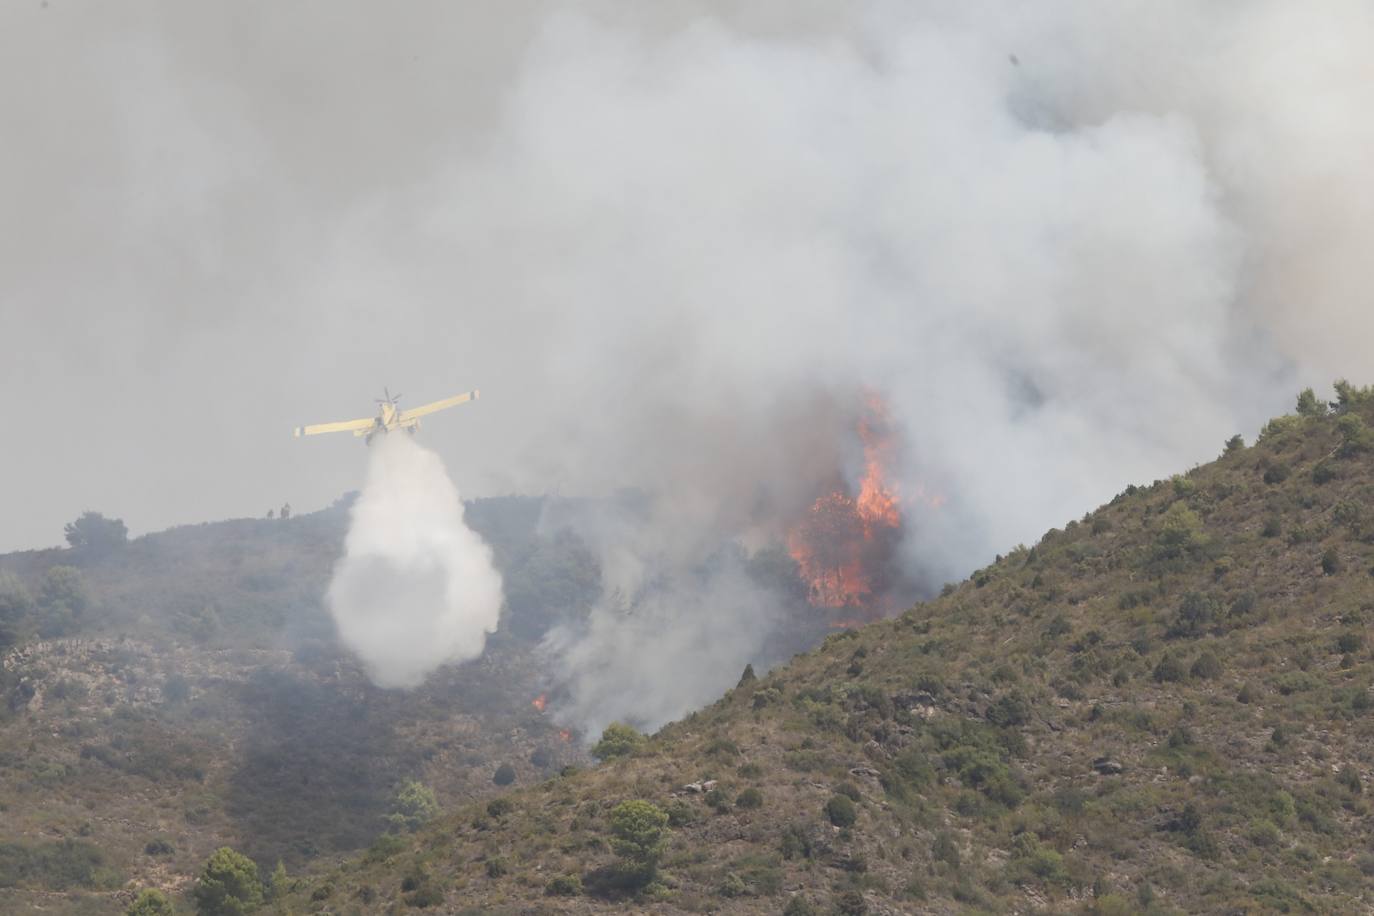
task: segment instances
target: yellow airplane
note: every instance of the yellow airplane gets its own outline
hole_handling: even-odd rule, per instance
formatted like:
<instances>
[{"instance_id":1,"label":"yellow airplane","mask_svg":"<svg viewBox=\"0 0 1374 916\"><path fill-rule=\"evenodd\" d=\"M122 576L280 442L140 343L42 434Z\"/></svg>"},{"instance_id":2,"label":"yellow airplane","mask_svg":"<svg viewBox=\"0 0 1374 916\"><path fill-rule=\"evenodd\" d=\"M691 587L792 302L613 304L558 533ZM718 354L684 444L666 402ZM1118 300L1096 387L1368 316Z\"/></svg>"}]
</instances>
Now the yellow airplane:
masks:
<instances>
[{"instance_id":1,"label":"yellow airplane","mask_svg":"<svg viewBox=\"0 0 1374 916\"><path fill-rule=\"evenodd\" d=\"M407 410L400 410L398 406L400 395L393 396L384 388L385 398L377 400L379 411L376 417L297 427L293 430L295 438L326 433L351 431L355 437L364 437L369 444L375 435L402 429L414 433L419 427L420 417L479 398L479 390L474 390Z\"/></svg>"}]
</instances>

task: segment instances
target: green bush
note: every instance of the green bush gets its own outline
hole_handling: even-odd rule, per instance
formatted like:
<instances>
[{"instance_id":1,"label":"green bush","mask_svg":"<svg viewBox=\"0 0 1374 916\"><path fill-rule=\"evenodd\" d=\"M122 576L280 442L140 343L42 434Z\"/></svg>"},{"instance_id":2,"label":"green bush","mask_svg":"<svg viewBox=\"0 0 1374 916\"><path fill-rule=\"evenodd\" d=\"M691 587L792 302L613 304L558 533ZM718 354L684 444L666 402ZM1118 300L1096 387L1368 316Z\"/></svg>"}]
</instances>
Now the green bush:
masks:
<instances>
[{"instance_id":1,"label":"green bush","mask_svg":"<svg viewBox=\"0 0 1374 916\"><path fill-rule=\"evenodd\" d=\"M1016 727L1024 725L1029 721L1031 713L1030 705L1020 693L1012 692L998 699L987 711L986 718L994 725L1001 727Z\"/></svg>"},{"instance_id":2,"label":"green bush","mask_svg":"<svg viewBox=\"0 0 1374 916\"><path fill-rule=\"evenodd\" d=\"M842 916L864 916L868 911L867 903L859 890L847 890L838 895L835 901L836 912Z\"/></svg>"},{"instance_id":3,"label":"green bush","mask_svg":"<svg viewBox=\"0 0 1374 916\"><path fill-rule=\"evenodd\" d=\"M487 804L486 809L488 815L493 818L499 819L510 813L514 808L514 803L508 798L504 797L500 797L492 800Z\"/></svg>"},{"instance_id":4,"label":"green bush","mask_svg":"<svg viewBox=\"0 0 1374 916\"><path fill-rule=\"evenodd\" d=\"M736 873L730 872L725 877L717 891L720 896L734 898L745 896L748 892L748 888L743 879Z\"/></svg>"},{"instance_id":5,"label":"green bush","mask_svg":"<svg viewBox=\"0 0 1374 916\"><path fill-rule=\"evenodd\" d=\"M600 739L592 749L592 754L601 760L633 754L644 743L645 737L631 726L621 723L612 723L606 727Z\"/></svg>"},{"instance_id":6,"label":"green bush","mask_svg":"<svg viewBox=\"0 0 1374 916\"><path fill-rule=\"evenodd\" d=\"M582 895L583 889L580 877L574 875L560 875L550 879L545 886L545 894L549 896L560 896L569 897Z\"/></svg>"},{"instance_id":7,"label":"green bush","mask_svg":"<svg viewBox=\"0 0 1374 916\"><path fill-rule=\"evenodd\" d=\"M1325 416L1328 411L1326 403L1318 400L1312 388L1306 388L1298 395L1296 408L1298 416L1309 417L1316 417Z\"/></svg>"},{"instance_id":8,"label":"green bush","mask_svg":"<svg viewBox=\"0 0 1374 916\"><path fill-rule=\"evenodd\" d=\"M240 916L251 912L263 902L263 888L256 864L249 858L227 847L220 847L210 858L202 869L192 892L200 916Z\"/></svg>"},{"instance_id":9,"label":"green bush","mask_svg":"<svg viewBox=\"0 0 1374 916\"><path fill-rule=\"evenodd\" d=\"M830 823L838 827L845 828L853 826L857 820L857 809L854 803L848 796L841 794L836 794L829 799L825 806L824 811Z\"/></svg>"},{"instance_id":10,"label":"green bush","mask_svg":"<svg viewBox=\"0 0 1374 916\"><path fill-rule=\"evenodd\" d=\"M1164 513L1155 540L1153 557L1157 560L1169 560L1185 558L1201 551L1208 545L1209 540L1203 531L1201 519L1186 503L1180 500L1172 504Z\"/></svg>"},{"instance_id":11,"label":"green bush","mask_svg":"<svg viewBox=\"0 0 1374 916\"><path fill-rule=\"evenodd\" d=\"M1264 848L1271 848L1277 846L1282 841L1282 834L1278 827L1272 822L1266 819L1256 819L1251 823L1247 832L1247 837L1252 844Z\"/></svg>"},{"instance_id":12,"label":"green bush","mask_svg":"<svg viewBox=\"0 0 1374 916\"><path fill-rule=\"evenodd\" d=\"M441 887L431 881L426 881L412 891L403 896L403 900L406 906L413 908L427 908L440 905L445 901L445 895Z\"/></svg>"},{"instance_id":13,"label":"green bush","mask_svg":"<svg viewBox=\"0 0 1374 916\"><path fill-rule=\"evenodd\" d=\"M798 825L790 825L783 830L780 845L780 851L784 860L805 859L811 858L814 850L810 837L805 829Z\"/></svg>"},{"instance_id":14,"label":"green bush","mask_svg":"<svg viewBox=\"0 0 1374 916\"><path fill-rule=\"evenodd\" d=\"M742 809L757 809L762 807L763 803L763 796L760 790L756 788L751 787L743 790L737 798L735 802L736 807Z\"/></svg>"},{"instance_id":15,"label":"green bush","mask_svg":"<svg viewBox=\"0 0 1374 916\"><path fill-rule=\"evenodd\" d=\"M38 844L0 843L0 888L32 883L53 890L64 890L74 887L95 888L108 881L112 876L106 864L105 854L98 848L83 841L68 839L55 842Z\"/></svg>"},{"instance_id":16,"label":"green bush","mask_svg":"<svg viewBox=\"0 0 1374 916\"><path fill-rule=\"evenodd\" d=\"M620 870L622 875L636 885L647 885L656 874L658 863L667 845L668 815L652 803L642 800L633 800L620 803L610 812L611 848L620 859Z\"/></svg>"},{"instance_id":17,"label":"green bush","mask_svg":"<svg viewBox=\"0 0 1374 916\"><path fill-rule=\"evenodd\" d=\"M1058 885L1067 884L1068 877L1062 856L1056 851L1040 842L1034 834L1022 833L1014 837L1008 866L1013 875L1013 881L1031 875L1047 884Z\"/></svg>"},{"instance_id":18,"label":"green bush","mask_svg":"<svg viewBox=\"0 0 1374 916\"><path fill-rule=\"evenodd\" d=\"M1367 453L1374 450L1374 433L1359 415L1349 414L1341 417L1337 424L1338 429L1342 436L1342 442L1338 450L1337 455L1342 458L1350 458Z\"/></svg>"},{"instance_id":19,"label":"green bush","mask_svg":"<svg viewBox=\"0 0 1374 916\"><path fill-rule=\"evenodd\" d=\"M1190 669L1191 676L1202 679L1213 679L1220 676L1223 672L1221 663L1215 654L1209 651L1204 651L1194 662Z\"/></svg>"},{"instance_id":20,"label":"green bush","mask_svg":"<svg viewBox=\"0 0 1374 916\"><path fill-rule=\"evenodd\" d=\"M1190 592L1184 597L1177 610L1167 635L1171 637L1194 637L1200 635L1213 626L1220 617L1220 606L1215 599L1197 592Z\"/></svg>"},{"instance_id":21,"label":"green bush","mask_svg":"<svg viewBox=\"0 0 1374 916\"><path fill-rule=\"evenodd\" d=\"M707 806L718 813L722 814L728 811L732 804L732 800L729 794L723 789L719 787L715 787L705 794L703 799Z\"/></svg>"},{"instance_id":22,"label":"green bush","mask_svg":"<svg viewBox=\"0 0 1374 916\"><path fill-rule=\"evenodd\" d=\"M857 802L862 799L862 793L853 783L845 781L837 784L834 788L834 792L847 797L851 800Z\"/></svg>"},{"instance_id":23,"label":"green bush","mask_svg":"<svg viewBox=\"0 0 1374 916\"><path fill-rule=\"evenodd\" d=\"M936 835L932 845L932 857L935 861L945 863L954 868L959 868L961 858L958 846L952 834L948 831L940 831Z\"/></svg>"},{"instance_id":24,"label":"green bush","mask_svg":"<svg viewBox=\"0 0 1374 916\"><path fill-rule=\"evenodd\" d=\"M125 916L174 916L175 911L172 902L161 890L151 888L142 890L136 899L125 911Z\"/></svg>"},{"instance_id":25,"label":"green bush","mask_svg":"<svg viewBox=\"0 0 1374 916\"><path fill-rule=\"evenodd\" d=\"M392 811L386 818L394 829L401 830L415 831L438 815L440 809L433 791L422 783L415 780L406 780L396 794Z\"/></svg>"},{"instance_id":26,"label":"green bush","mask_svg":"<svg viewBox=\"0 0 1374 916\"><path fill-rule=\"evenodd\" d=\"M278 900L287 894L293 885L288 875L283 861L279 859L270 876L266 885L265 898L270 901Z\"/></svg>"},{"instance_id":27,"label":"green bush","mask_svg":"<svg viewBox=\"0 0 1374 916\"><path fill-rule=\"evenodd\" d=\"M493 783L498 786L508 786L515 782L516 778L516 772L513 766L508 763L502 763L495 771L493 777Z\"/></svg>"},{"instance_id":28,"label":"green bush","mask_svg":"<svg viewBox=\"0 0 1374 916\"><path fill-rule=\"evenodd\" d=\"M783 911L783 916L817 916L818 911L812 903L800 894L794 894L789 900Z\"/></svg>"},{"instance_id":29,"label":"green bush","mask_svg":"<svg viewBox=\"0 0 1374 916\"><path fill-rule=\"evenodd\" d=\"M1167 651L1154 668L1152 676L1157 683L1169 683L1182 681L1186 673L1182 663Z\"/></svg>"},{"instance_id":30,"label":"green bush","mask_svg":"<svg viewBox=\"0 0 1374 916\"><path fill-rule=\"evenodd\" d=\"M76 520L64 526L64 536L73 550L92 558L103 556L127 544L127 527L121 519L108 519L98 512L86 511Z\"/></svg>"},{"instance_id":31,"label":"green bush","mask_svg":"<svg viewBox=\"0 0 1374 916\"><path fill-rule=\"evenodd\" d=\"M666 810L669 820L669 827L681 827L689 825L697 821L698 817L695 808L686 802L679 800L674 800L667 805Z\"/></svg>"}]
</instances>

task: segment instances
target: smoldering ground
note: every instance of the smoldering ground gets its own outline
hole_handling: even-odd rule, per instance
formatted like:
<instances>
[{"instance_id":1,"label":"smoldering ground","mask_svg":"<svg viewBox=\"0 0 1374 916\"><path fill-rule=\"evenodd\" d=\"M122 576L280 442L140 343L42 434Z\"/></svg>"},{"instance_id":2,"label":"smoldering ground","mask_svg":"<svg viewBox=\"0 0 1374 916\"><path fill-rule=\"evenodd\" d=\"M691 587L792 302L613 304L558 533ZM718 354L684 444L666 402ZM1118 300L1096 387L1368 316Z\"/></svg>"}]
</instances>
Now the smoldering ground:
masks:
<instances>
[{"instance_id":1,"label":"smoldering ground","mask_svg":"<svg viewBox=\"0 0 1374 916\"><path fill-rule=\"evenodd\" d=\"M1366 374L1374 317L1365 288L1365 257L1374 245L1373 9L1358 0L1305 3L939 3L531 2L485 11L473 5L269 9L160 7L0 11L4 101L28 133L0 151L0 182L13 206L4 248L4 378L39 440L74 443L54 456L30 449L0 451L15 504L5 523L13 544L41 543L87 506L122 514L138 531L177 520L256 512L281 500L320 505L353 486L361 456L287 442L282 432L389 382L437 395L481 384L483 407L423 432L469 491L597 494L632 485L656 496L630 540L601 539L608 614L644 571L680 584L725 541L755 546L847 465L843 445L858 390L882 391L903 441L900 486L946 497L907 518L904 563L920 581L948 580L1135 483L1211 458L1224 438L1286 408L1297 387ZM640 695L646 725L675 707L590 651L566 647L563 658L599 660L566 675L589 696ZM734 616L682 615L702 653L757 640L747 593ZM125 428L127 407L154 392L159 413L192 421ZM688 672L652 686L686 698L706 691ZM653 627L621 651L652 659Z\"/></svg>"}]
</instances>

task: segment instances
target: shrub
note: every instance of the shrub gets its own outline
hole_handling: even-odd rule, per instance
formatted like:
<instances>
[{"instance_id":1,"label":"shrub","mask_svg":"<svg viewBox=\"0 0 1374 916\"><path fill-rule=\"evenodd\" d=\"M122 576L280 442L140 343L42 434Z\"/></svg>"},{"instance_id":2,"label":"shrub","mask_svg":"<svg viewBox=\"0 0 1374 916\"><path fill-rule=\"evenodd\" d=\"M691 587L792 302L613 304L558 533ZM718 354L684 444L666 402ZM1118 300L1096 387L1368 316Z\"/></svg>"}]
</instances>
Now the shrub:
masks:
<instances>
[{"instance_id":1,"label":"shrub","mask_svg":"<svg viewBox=\"0 0 1374 916\"><path fill-rule=\"evenodd\" d=\"M1321 567L1324 574L1330 576L1335 575L1341 570L1342 566L1338 551L1334 547L1326 549L1321 558Z\"/></svg>"},{"instance_id":2,"label":"shrub","mask_svg":"<svg viewBox=\"0 0 1374 916\"><path fill-rule=\"evenodd\" d=\"M1171 654L1166 652L1152 672L1153 679L1158 683L1169 683L1181 681L1185 678L1185 671L1181 662Z\"/></svg>"},{"instance_id":3,"label":"shrub","mask_svg":"<svg viewBox=\"0 0 1374 916\"><path fill-rule=\"evenodd\" d=\"M745 896L748 892L748 888L743 879L735 872L728 873L718 889L718 893L723 897L732 898Z\"/></svg>"},{"instance_id":4,"label":"shrub","mask_svg":"<svg viewBox=\"0 0 1374 916\"><path fill-rule=\"evenodd\" d=\"M485 864L485 872L487 877L495 879L508 874L509 870L506 860L500 857L496 857L487 860Z\"/></svg>"},{"instance_id":5,"label":"shrub","mask_svg":"<svg viewBox=\"0 0 1374 916\"><path fill-rule=\"evenodd\" d=\"M172 843L162 838L158 838L145 843L144 853L151 856L166 855L170 855L175 853L175 849Z\"/></svg>"},{"instance_id":6,"label":"shrub","mask_svg":"<svg viewBox=\"0 0 1374 916\"><path fill-rule=\"evenodd\" d=\"M0 623L15 624L32 610L33 603L32 597L19 579L11 573L0 571Z\"/></svg>"},{"instance_id":7,"label":"shrub","mask_svg":"<svg viewBox=\"0 0 1374 916\"><path fill-rule=\"evenodd\" d=\"M783 911L783 916L815 916L818 912L814 905L800 894L795 894L789 900Z\"/></svg>"},{"instance_id":8,"label":"shrub","mask_svg":"<svg viewBox=\"0 0 1374 916\"><path fill-rule=\"evenodd\" d=\"M763 803L763 796L760 790L756 788L750 787L741 792L735 802L736 807L743 809L757 809L762 807Z\"/></svg>"},{"instance_id":9,"label":"shrub","mask_svg":"<svg viewBox=\"0 0 1374 916\"><path fill-rule=\"evenodd\" d=\"M516 772L513 766L508 763L502 763L495 771L493 777L493 783L498 786L508 786L515 782L516 778Z\"/></svg>"},{"instance_id":10,"label":"shrub","mask_svg":"<svg viewBox=\"0 0 1374 916\"><path fill-rule=\"evenodd\" d=\"M856 890L849 890L840 894L836 899L835 904L836 912L844 916L864 916L868 911L868 907L861 893Z\"/></svg>"},{"instance_id":11,"label":"shrub","mask_svg":"<svg viewBox=\"0 0 1374 916\"><path fill-rule=\"evenodd\" d=\"M1190 669L1190 673L1193 677L1203 679L1212 679L1220 676L1223 670L1220 662L1216 655L1209 651L1204 651L1194 662Z\"/></svg>"},{"instance_id":12,"label":"shrub","mask_svg":"<svg viewBox=\"0 0 1374 916\"><path fill-rule=\"evenodd\" d=\"M1182 558L1197 552L1206 547L1208 540L1202 529L1201 518L1184 501L1177 501L1170 506L1163 515L1160 527L1155 539L1154 550L1155 560L1165 560Z\"/></svg>"},{"instance_id":13,"label":"shrub","mask_svg":"<svg viewBox=\"0 0 1374 916\"><path fill-rule=\"evenodd\" d=\"M365 857L366 861L383 861L397 854L407 848L407 842L394 834L384 834L376 839L368 849Z\"/></svg>"},{"instance_id":14,"label":"shrub","mask_svg":"<svg viewBox=\"0 0 1374 916\"><path fill-rule=\"evenodd\" d=\"M277 900L284 896L290 889L292 884L285 868L284 862L279 859L270 876L268 881L265 895L268 900Z\"/></svg>"},{"instance_id":15,"label":"shrub","mask_svg":"<svg viewBox=\"0 0 1374 916\"><path fill-rule=\"evenodd\" d=\"M618 805L610 812L611 848L620 859L620 870L623 876L638 885L648 884L655 876L658 863L665 849L668 829L668 815L649 801L631 800Z\"/></svg>"},{"instance_id":16,"label":"shrub","mask_svg":"<svg viewBox=\"0 0 1374 916\"><path fill-rule=\"evenodd\" d=\"M1275 485L1283 482L1288 479L1291 473L1289 468L1284 462L1272 462L1265 470L1262 476L1264 483L1271 485Z\"/></svg>"},{"instance_id":17,"label":"shrub","mask_svg":"<svg viewBox=\"0 0 1374 916\"><path fill-rule=\"evenodd\" d=\"M600 739L592 749L592 754L601 760L633 754L644 742L644 736L632 727L622 723L612 723L606 727Z\"/></svg>"},{"instance_id":18,"label":"shrub","mask_svg":"<svg viewBox=\"0 0 1374 916\"><path fill-rule=\"evenodd\" d=\"M814 850L810 837L805 829L797 825L790 825L784 829L780 845L781 856L786 860L803 859L810 859Z\"/></svg>"},{"instance_id":19,"label":"shrub","mask_svg":"<svg viewBox=\"0 0 1374 916\"><path fill-rule=\"evenodd\" d=\"M1325 416L1328 411L1326 403L1318 400L1312 388L1307 388L1300 392L1297 399L1296 409L1299 416L1310 417L1316 417Z\"/></svg>"},{"instance_id":20,"label":"shrub","mask_svg":"<svg viewBox=\"0 0 1374 916\"><path fill-rule=\"evenodd\" d=\"M414 831L438 815L440 809L434 794L430 788L415 780L406 780L396 794L393 812L386 817L394 829Z\"/></svg>"},{"instance_id":21,"label":"shrub","mask_svg":"<svg viewBox=\"0 0 1374 916\"><path fill-rule=\"evenodd\" d=\"M841 794L836 794L829 799L824 808L825 813L831 824L844 828L853 826L857 820L857 809L853 802L848 796Z\"/></svg>"},{"instance_id":22,"label":"shrub","mask_svg":"<svg viewBox=\"0 0 1374 916\"><path fill-rule=\"evenodd\" d=\"M954 868L959 868L961 858L958 846L952 835L949 831L940 831L936 836L932 845L932 858L938 862L943 862Z\"/></svg>"},{"instance_id":23,"label":"shrub","mask_svg":"<svg viewBox=\"0 0 1374 916\"><path fill-rule=\"evenodd\" d=\"M670 827L683 827L696 822L697 818L696 812L692 805L680 800L676 800L669 803L665 809L668 815L668 822Z\"/></svg>"},{"instance_id":24,"label":"shrub","mask_svg":"<svg viewBox=\"0 0 1374 916\"><path fill-rule=\"evenodd\" d=\"M1065 884L1068 879L1062 856L1056 851L1040 842L1033 833L1021 833L1013 839L1009 865L1015 876L1033 876L1048 884Z\"/></svg>"},{"instance_id":25,"label":"shrub","mask_svg":"<svg viewBox=\"0 0 1374 916\"><path fill-rule=\"evenodd\" d=\"M1337 453L1340 458L1349 458L1369 452L1374 450L1374 433L1359 415L1349 414L1340 418L1337 425L1343 439Z\"/></svg>"},{"instance_id":26,"label":"shrub","mask_svg":"<svg viewBox=\"0 0 1374 916\"><path fill-rule=\"evenodd\" d=\"M728 793L723 789L719 787L715 787L705 794L703 798L704 802L711 808L718 813L724 813L730 809L732 801Z\"/></svg>"},{"instance_id":27,"label":"shrub","mask_svg":"<svg viewBox=\"0 0 1374 916\"><path fill-rule=\"evenodd\" d=\"M1282 835L1278 827L1272 822L1266 819L1258 819L1252 822L1247 832L1247 836L1251 843L1262 848L1271 848L1281 843Z\"/></svg>"},{"instance_id":28,"label":"shrub","mask_svg":"<svg viewBox=\"0 0 1374 916\"><path fill-rule=\"evenodd\" d=\"M1023 725L1030 720L1030 705L1020 693L1012 692L998 699L987 711L986 718L994 725L1001 727L1015 727Z\"/></svg>"},{"instance_id":29,"label":"shrub","mask_svg":"<svg viewBox=\"0 0 1374 916\"><path fill-rule=\"evenodd\" d=\"M582 883L579 877L575 875L560 875L550 879L545 886L545 894L549 896L563 896L568 897L581 895L583 891Z\"/></svg>"},{"instance_id":30,"label":"shrub","mask_svg":"<svg viewBox=\"0 0 1374 916\"><path fill-rule=\"evenodd\" d=\"M1245 447L1244 439L1242 435L1238 434L1233 436L1225 442L1224 450L1224 454L1230 454L1242 451Z\"/></svg>"},{"instance_id":31,"label":"shrub","mask_svg":"<svg viewBox=\"0 0 1374 916\"><path fill-rule=\"evenodd\" d=\"M1344 413L1354 407L1374 400L1374 386L1361 387L1353 385L1345 379L1340 379L1333 384L1337 397L1335 407L1338 413Z\"/></svg>"},{"instance_id":32,"label":"shrub","mask_svg":"<svg viewBox=\"0 0 1374 916\"><path fill-rule=\"evenodd\" d=\"M862 800L862 794L858 788L848 781L839 783L835 786L834 791L839 794L847 797L851 800L856 802Z\"/></svg>"},{"instance_id":33,"label":"shrub","mask_svg":"<svg viewBox=\"0 0 1374 916\"><path fill-rule=\"evenodd\" d=\"M39 603L46 608L53 609L64 608L79 616L87 609L90 603L90 595L80 570L70 566L56 565L46 571L39 585L38 594Z\"/></svg>"},{"instance_id":34,"label":"shrub","mask_svg":"<svg viewBox=\"0 0 1374 916\"><path fill-rule=\"evenodd\" d=\"M1220 606L1214 599L1197 592L1191 592L1185 595L1176 612L1168 633L1169 637L1187 637L1200 635L1214 624L1220 616Z\"/></svg>"},{"instance_id":35,"label":"shrub","mask_svg":"<svg viewBox=\"0 0 1374 916\"><path fill-rule=\"evenodd\" d=\"M440 905L444 902L445 896L443 890L436 884L431 881L426 881L412 891L403 896L403 900L406 906L413 908L427 908Z\"/></svg>"},{"instance_id":36,"label":"shrub","mask_svg":"<svg viewBox=\"0 0 1374 916\"><path fill-rule=\"evenodd\" d=\"M76 520L64 526L64 535L69 544L74 550L91 557L103 556L125 545L127 541L127 527L121 519L108 519L98 512L86 511Z\"/></svg>"},{"instance_id":37,"label":"shrub","mask_svg":"<svg viewBox=\"0 0 1374 916\"><path fill-rule=\"evenodd\" d=\"M490 817L498 819L503 817L514 809L514 804L509 798L503 797L499 797L494 799L487 804L486 809L487 813Z\"/></svg>"},{"instance_id":38,"label":"shrub","mask_svg":"<svg viewBox=\"0 0 1374 916\"><path fill-rule=\"evenodd\" d=\"M249 858L227 847L220 847L210 858L202 869L192 893L200 916L241 916L252 911L263 902L263 889L256 864Z\"/></svg>"},{"instance_id":39,"label":"shrub","mask_svg":"<svg viewBox=\"0 0 1374 916\"><path fill-rule=\"evenodd\" d=\"M53 890L64 890L71 887L96 887L110 875L103 852L91 844L76 840L68 839L56 842L30 845L19 843L0 843L0 887L11 887L22 881L31 881Z\"/></svg>"},{"instance_id":40,"label":"shrub","mask_svg":"<svg viewBox=\"0 0 1374 916\"><path fill-rule=\"evenodd\" d=\"M136 899L125 911L125 916L174 916L175 911L171 901L161 890L151 888L142 890Z\"/></svg>"}]
</instances>

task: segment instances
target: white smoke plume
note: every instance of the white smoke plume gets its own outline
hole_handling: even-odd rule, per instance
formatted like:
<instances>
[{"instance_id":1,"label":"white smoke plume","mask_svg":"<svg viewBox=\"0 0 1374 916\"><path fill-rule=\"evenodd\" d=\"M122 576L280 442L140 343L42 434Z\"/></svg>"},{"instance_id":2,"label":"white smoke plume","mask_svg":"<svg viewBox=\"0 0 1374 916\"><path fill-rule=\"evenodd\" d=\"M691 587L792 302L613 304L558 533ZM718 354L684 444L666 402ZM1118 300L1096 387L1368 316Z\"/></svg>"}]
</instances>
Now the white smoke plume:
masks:
<instances>
[{"instance_id":1,"label":"white smoke plume","mask_svg":"<svg viewBox=\"0 0 1374 916\"><path fill-rule=\"evenodd\" d=\"M328 594L328 604L343 642L360 657L371 680L384 688L414 688L443 663L467 661L481 654L488 634L495 631L503 601L501 577L493 567L490 547L464 523L464 506L439 457L404 434L383 435L372 443L366 486L352 508L344 555L336 566Z\"/></svg>"}]
</instances>

